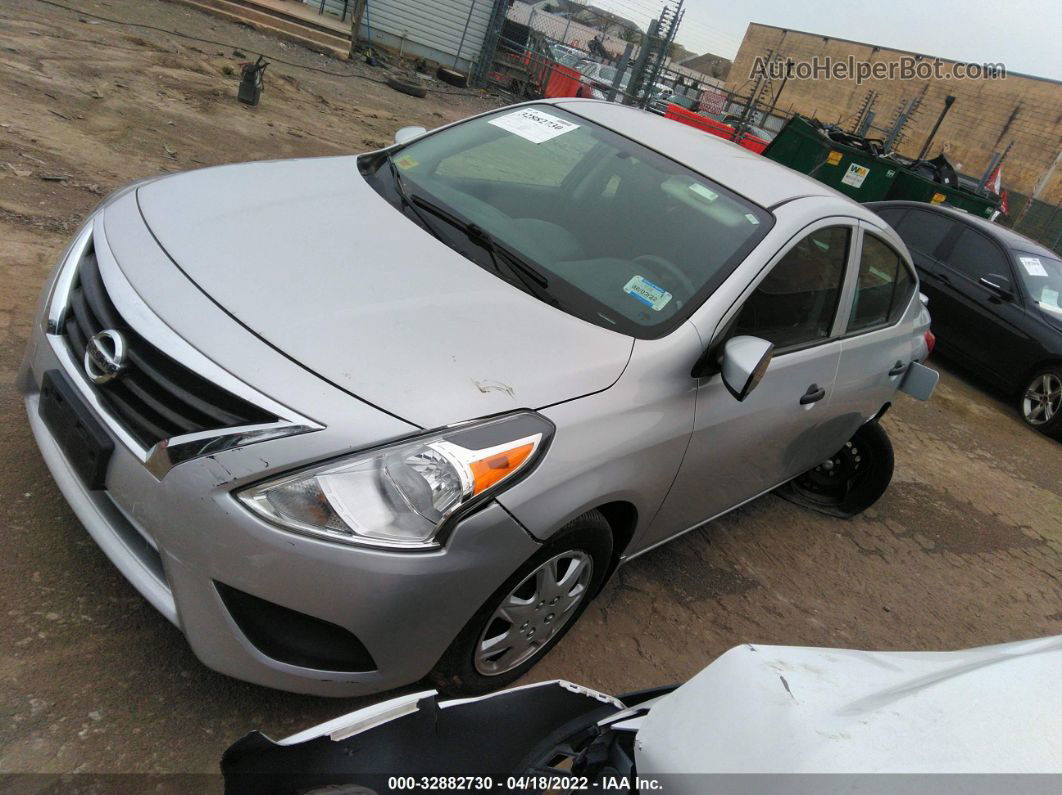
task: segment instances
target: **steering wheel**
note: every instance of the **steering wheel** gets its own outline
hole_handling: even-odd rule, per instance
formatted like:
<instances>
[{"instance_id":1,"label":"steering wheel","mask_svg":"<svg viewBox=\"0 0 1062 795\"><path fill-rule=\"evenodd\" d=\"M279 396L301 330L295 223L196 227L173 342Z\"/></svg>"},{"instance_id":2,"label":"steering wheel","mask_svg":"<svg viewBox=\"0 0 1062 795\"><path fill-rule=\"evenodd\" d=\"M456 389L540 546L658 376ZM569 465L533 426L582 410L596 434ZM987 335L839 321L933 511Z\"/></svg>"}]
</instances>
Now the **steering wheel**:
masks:
<instances>
[{"instance_id":1,"label":"steering wheel","mask_svg":"<svg viewBox=\"0 0 1062 795\"><path fill-rule=\"evenodd\" d=\"M666 275L671 281L682 289L688 299L696 293L697 288L677 265L659 256L646 254L635 257L632 262L647 265L651 271L655 271L655 275ZM680 299L675 302L676 306L681 306L684 301ZM674 289L668 291L674 293Z\"/></svg>"}]
</instances>

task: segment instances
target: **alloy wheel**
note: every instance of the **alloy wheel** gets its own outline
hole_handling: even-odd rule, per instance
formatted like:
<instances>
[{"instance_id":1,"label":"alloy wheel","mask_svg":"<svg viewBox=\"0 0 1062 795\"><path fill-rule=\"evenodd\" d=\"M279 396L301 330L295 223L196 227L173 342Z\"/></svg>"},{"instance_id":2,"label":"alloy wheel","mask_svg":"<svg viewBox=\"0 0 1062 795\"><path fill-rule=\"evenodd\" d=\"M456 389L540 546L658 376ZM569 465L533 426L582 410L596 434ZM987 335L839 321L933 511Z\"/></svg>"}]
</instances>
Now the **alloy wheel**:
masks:
<instances>
[{"instance_id":1,"label":"alloy wheel","mask_svg":"<svg viewBox=\"0 0 1062 795\"><path fill-rule=\"evenodd\" d=\"M586 595L593 575L593 561L590 555L580 550L569 550L550 558L532 572L502 600L488 621L477 643L474 658L475 669L484 676L498 675L516 668L537 654L574 616L576 608Z\"/></svg>"},{"instance_id":2,"label":"alloy wheel","mask_svg":"<svg viewBox=\"0 0 1062 795\"><path fill-rule=\"evenodd\" d=\"M1036 426L1042 425L1048 422L1062 411L1062 380L1055 374L1048 372L1037 376L1029 386L1025 393L1022 403L1022 408L1025 419L1030 424Z\"/></svg>"}]
</instances>

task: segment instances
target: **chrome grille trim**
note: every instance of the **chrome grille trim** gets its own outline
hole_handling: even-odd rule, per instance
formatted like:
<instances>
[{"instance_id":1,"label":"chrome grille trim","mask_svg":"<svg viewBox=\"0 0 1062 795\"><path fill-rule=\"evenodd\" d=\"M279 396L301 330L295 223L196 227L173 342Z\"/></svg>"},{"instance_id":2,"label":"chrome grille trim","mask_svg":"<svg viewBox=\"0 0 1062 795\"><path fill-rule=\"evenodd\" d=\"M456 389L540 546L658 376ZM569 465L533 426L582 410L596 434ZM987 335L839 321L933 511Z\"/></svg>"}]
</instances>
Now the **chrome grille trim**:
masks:
<instances>
[{"instance_id":1,"label":"chrome grille trim","mask_svg":"<svg viewBox=\"0 0 1062 795\"><path fill-rule=\"evenodd\" d=\"M103 421L111 434L135 455L156 478L162 479L170 469L188 460L257 442L320 430L324 427L247 386L182 339L146 305L118 267L107 243L100 213L84 225L68 249L56 276L46 310L46 337L63 369L86 402ZM99 391L86 377L81 361L72 351L64 332L71 310L70 303L80 265L90 246L94 247L100 276L111 303L120 311L123 320L148 344L179 365L270 417L270 421L183 433L146 445L108 408Z\"/></svg>"}]
</instances>

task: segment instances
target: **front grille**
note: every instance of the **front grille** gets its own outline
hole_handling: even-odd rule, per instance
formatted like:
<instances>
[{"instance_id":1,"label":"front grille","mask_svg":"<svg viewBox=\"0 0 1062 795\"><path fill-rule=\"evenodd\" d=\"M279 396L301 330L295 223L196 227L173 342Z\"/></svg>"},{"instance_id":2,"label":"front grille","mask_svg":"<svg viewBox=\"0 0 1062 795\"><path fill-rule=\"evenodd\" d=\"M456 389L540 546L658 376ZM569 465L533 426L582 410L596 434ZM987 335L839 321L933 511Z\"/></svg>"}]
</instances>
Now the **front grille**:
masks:
<instances>
[{"instance_id":1,"label":"front grille","mask_svg":"<svg viewBox=\"0 0 1062 795\"><path fill-rule=\"evenodd\" d=\"M118 330L126 340L127 366L116 379L94 387L109 412L146 450L165 439L186 434L246 425L276 422L276 417L220 388L172 359L150 344L126 323L110 300L102 280L94 248L90 242L80 262L70 293L62 333L77 363L83 363L87 343L94 335L106 329Z\"/></svg>"}]
</instances>

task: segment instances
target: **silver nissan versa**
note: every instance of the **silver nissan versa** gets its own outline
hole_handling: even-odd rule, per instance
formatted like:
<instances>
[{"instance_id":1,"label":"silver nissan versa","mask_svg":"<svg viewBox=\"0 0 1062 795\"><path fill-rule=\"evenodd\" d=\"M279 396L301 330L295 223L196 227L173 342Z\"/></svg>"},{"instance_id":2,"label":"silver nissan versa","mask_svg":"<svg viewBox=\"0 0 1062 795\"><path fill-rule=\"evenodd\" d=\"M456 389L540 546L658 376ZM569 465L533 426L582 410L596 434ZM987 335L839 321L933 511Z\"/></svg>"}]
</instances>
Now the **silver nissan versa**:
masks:
<instances>
[{"instance_id":1,"label":"silver nissan versa","mask_svg":"<svg viewBox=\"0 0 1062 795\"><path fill-rule=\"evenodd\" d=\"M772 489L797 502L844 517L879 498L892 475L892 451L878 420L900 389L928 398L936 374L917 363L928 354L929 320L905 246L880 218L810 179L692 128L617 104L566 100L510 107L433 131L404 129L393 147L366 155L224 166L137 183L110 196L80 230L48 284L19 382L36 442L65 497L100 547L139 591L183 632L204 664L241 679L293 691L345 697L388 689L430 676L448 693L477 693L507 684L529 669L563 635L618 564Z\"/></svg>"}]
</instances>

